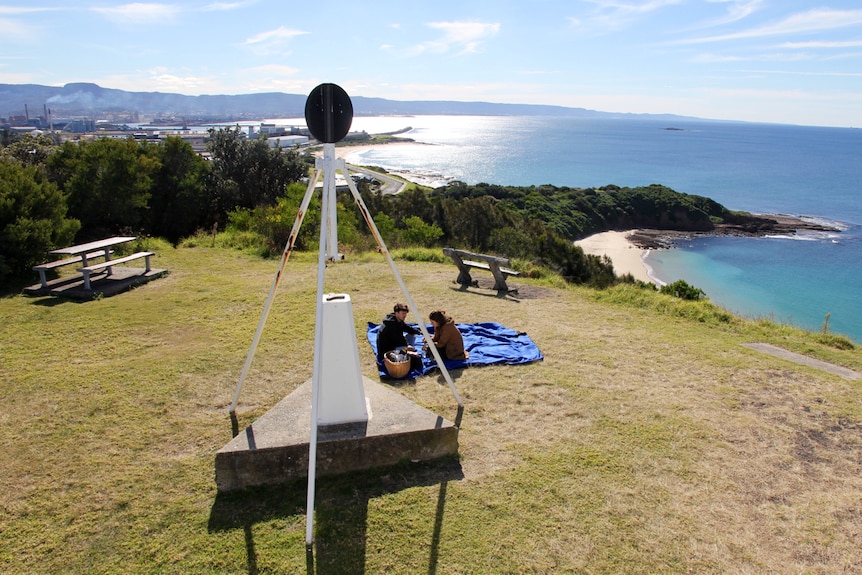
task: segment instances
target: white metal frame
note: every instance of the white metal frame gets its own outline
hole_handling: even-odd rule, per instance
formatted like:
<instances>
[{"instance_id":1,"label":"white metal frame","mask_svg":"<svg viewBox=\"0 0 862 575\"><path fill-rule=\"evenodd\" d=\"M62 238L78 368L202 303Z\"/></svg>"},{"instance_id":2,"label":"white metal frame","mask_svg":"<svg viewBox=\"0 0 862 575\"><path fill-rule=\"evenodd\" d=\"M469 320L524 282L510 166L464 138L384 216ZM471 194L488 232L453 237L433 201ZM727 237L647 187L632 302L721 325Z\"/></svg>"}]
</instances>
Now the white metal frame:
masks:
<instances>
[{"instance_id":1,"label":"white metal frame","mask_svg":"<svg viewBox=\"0 0 862 575\"><path fill-rule=\"evenodd\" d=\"M459 408L463 408L463 402L453 381L424 323L422 314L409 292L380 233L376 226L349 173L344 158L335 159L335 143L325 143L323 157L316 159L314 176L310 180L265 303L263 311L237 385L229 411L234 415L242 387L246 378L270 311L273 300L285 266L293 250L298 233L315 189L322 173L323 181L316 303L316 321L312 383L312 405L308 479L306 545L312 544L317 442L317 411L320 399L320 386L319 375L321 371L323 331L322 326L322 305L324 290L324 274L327 261L336 261L344 258L338 252L337 229L336 172L341 171L354 199L373 234L397 281L409 308L417 316L419 328L458 404Z\"/></svg>"}]
</instances>

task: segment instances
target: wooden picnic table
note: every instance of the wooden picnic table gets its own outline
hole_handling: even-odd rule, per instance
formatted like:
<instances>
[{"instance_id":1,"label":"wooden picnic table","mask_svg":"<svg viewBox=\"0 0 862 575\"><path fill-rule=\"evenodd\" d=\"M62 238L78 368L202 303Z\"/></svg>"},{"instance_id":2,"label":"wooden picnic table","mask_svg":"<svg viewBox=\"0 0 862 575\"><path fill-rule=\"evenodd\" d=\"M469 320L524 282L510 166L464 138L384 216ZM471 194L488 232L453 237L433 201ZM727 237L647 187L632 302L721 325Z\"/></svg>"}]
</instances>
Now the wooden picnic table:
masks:
<instances>
[{"instance_id":1,"label":"wooden picnic table","mask_svg":"<svg viewBox=\"0 0 862 575\"><path fill-rule=\"evenodd\" d=\"M135 240L135 236L117 236L73 246L61 248L49 251L48 253L54 255L80 256L83 267L87 267L88 263L87 259L91 252L103 250L106 261L110 260L111 250L113 246Z\"/></svg>"},{"instance_id":2,"label":"wooden picnic table","mask_svg":"<svg viewBox=\"0 0 862 575\"><path fill-rule=\"evenodd\" d=\"M136 236L116 236L81 244L55 249L48 252L52 256L61 256L65 258L33 266L33 269L39 273L41 283L25 288L25 292L32 295L52 294L85 299L94 296L94 286L91 280L95 274L105 271L104 276L99 276L100 280L113 276L115 269L120 270L119 278L111 282L101 282L99 287L100 293L117 293L129 286L147 282L166 274L167 270L155 270L151 268L150 260L156 253L149 251L141 251L115 258L113 247L137 240ZM66 275L48 282L46 272L69 265L75 265L80 275ZM145 268L120 268L121 265L142 258Z\"/></svg>"}]
</instances>

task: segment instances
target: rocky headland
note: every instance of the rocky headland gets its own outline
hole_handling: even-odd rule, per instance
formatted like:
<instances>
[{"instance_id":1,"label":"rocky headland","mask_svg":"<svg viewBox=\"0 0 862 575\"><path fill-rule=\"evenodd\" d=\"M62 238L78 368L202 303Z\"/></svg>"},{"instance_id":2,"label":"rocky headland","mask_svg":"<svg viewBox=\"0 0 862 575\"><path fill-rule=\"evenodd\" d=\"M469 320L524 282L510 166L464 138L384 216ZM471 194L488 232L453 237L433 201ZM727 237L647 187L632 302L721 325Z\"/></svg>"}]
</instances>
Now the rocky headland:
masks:
<instances>
[{"instance_id":1,"label":"rocky headland","mask_svg":"<svg viewBox=\"0 0 862 575\"><path fill-rule=\"evenodd\" d=\"M806 232L810 233L815 232L829 233L841 232L840 228L820 222L799 217L781 214L762 214L760 215L747 215L734 222L716 224L713 229L696 231L682 230L654 229L640 229L632 230L627 236L628 241L642 249L665 249L674 247L676 242L696 237L727 236L752 237L761 237L774 235L791 236Z\"/></svg>"}]
</instances>

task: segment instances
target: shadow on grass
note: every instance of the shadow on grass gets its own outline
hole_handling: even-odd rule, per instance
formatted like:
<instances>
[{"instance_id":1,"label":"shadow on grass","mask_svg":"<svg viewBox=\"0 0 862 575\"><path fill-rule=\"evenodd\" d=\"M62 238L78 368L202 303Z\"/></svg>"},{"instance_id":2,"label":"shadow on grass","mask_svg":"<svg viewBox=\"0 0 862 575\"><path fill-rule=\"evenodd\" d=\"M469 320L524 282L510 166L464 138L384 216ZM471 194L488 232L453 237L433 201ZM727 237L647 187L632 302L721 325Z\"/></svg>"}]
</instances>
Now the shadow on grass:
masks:
<instances>
[{"instance_id":1,"label":"shadow on grass","mask_svg":"<svg viewBox=\"0 0 862 575\"><path fill-rule=\"evenodd\" d=\"M19 278L7 278L4 283L0 286L0 299L4 299L14 297L22 294L25 287L26 287L32 283L24 279Z\"/></svg>"},{"instance_id":2,"label":"shadow on grass","mask_svg":"<svg viewBox=\"0 0 862 575\"><path fill-rule=\"evenodd\" d=\"M453 286L449 289L463 293L469 293L485 297L490 297L498 299L504 299L516 303L520 303L520 298L514 297L518 294L518 290L492 290L488 292L484 291L476 291L481 288L481 286L475 285L459 284L458 287ZM469 289L472 287L477 289Z\"/></svg>"},{"instance_id":3,"label":"shadow on grass","mask_svg":"<svg viewBox=\"0 0 862 575\"><path fill-rule=\"evenodd\" d=\"M91 300L77 300L55 296L46 297L42 296L33 296L41 298L34 300L32 305L43 307L54 307L59 305L72 304L81 304Z\"/></svg>"},{"instance_id":4,"label":"shadow on grass","mask_svg":"<svg viewBox=\"0 0 862 575\"><path fill-rule=\"evenodd\" d=\"M453 456L431 462L409 463L362 472L317 478L315 500L315 528L314 547L306 550L307 573L322 575L357 575L365 573L368 503L372 499L413 487L440 484L430 551L428 574L436 573L440 538L448 481L463 479L463 472L457 457ZM258 573L258 554L253 535L254 524L280 519L288 520L306 516L307 481L303 479L275 486L256 487L233 493L218 493L212 508L208 525L209 532L220 532L243 528L247 555L247 568L250 575Z\"/></svg>"}]
</instances>

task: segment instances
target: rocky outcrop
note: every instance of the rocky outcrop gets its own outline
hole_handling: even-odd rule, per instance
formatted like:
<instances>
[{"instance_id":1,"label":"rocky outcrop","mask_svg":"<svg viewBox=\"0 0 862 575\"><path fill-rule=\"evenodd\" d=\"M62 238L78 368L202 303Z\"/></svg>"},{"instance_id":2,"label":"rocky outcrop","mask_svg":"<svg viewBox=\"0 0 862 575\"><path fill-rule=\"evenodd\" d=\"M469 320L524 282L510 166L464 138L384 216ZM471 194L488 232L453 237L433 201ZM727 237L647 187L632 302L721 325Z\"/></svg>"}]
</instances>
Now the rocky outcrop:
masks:
<instances>
[{"instance_id":1,"label":"rocky outcrop","mask_svg":"<svg viewBox=\"0 0 862 575\"><path fill-rule=\"evenodd\" d=\"M694 237L717 236L761 237L769 235L795 235L801 232L840 232L839 228L793 216L783 215L755 215L745 214L740 216L732 222L716 224L714 228L708 231L699 231L693 230L685 231L661 229L639 229L629 234L628 239L642 249L654 249L671 248L676 241L687 239Z\"/></svg>"}]
</instances>

